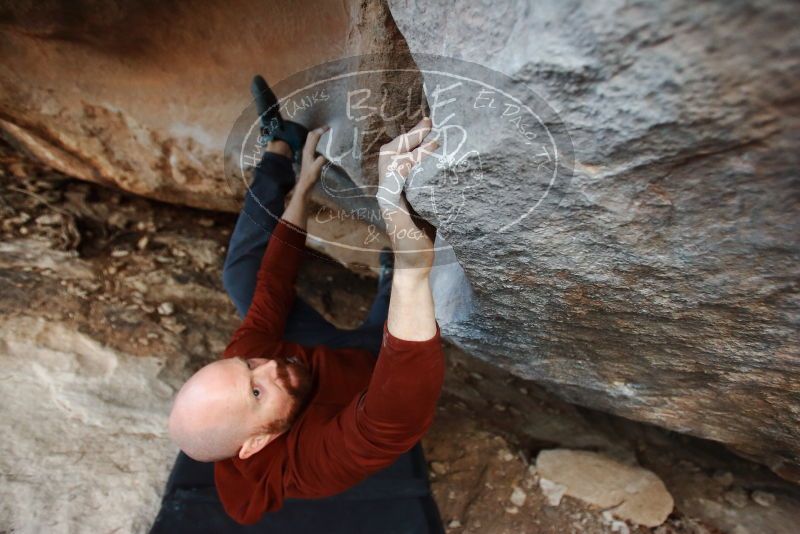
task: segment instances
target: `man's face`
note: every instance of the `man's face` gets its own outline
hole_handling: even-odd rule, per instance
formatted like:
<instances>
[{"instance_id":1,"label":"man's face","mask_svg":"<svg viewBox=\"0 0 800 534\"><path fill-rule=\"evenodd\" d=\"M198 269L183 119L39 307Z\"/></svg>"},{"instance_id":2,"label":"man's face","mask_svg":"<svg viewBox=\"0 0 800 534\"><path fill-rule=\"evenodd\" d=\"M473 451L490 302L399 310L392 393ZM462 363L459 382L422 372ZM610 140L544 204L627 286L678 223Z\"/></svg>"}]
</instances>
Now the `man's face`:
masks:
<instances>
[{"instance_id":1,"label":"man's face","mask_svg":"<svg viewBox=\"0 0 800 534\"><path fill-rule=\"evenodd\" d=\"M274 359L237 357L228 359L236 377L232 382L237 391L242 397L241 406L247 426L253 429L262 429L277 433L285 429L295 418L305 401L310 389L310 377L308 369L294 358L278 358Z\"/></svg>"}]
</instances>

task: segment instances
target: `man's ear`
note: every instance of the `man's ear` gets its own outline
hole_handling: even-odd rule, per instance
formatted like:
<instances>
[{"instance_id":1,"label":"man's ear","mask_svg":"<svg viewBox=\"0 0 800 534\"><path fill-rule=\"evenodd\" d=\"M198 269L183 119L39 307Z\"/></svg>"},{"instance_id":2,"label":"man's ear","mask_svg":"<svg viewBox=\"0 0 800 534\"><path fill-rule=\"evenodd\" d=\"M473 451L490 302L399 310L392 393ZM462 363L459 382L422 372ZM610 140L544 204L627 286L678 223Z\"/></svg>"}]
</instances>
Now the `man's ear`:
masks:
<instances>
[{"instance_id":1,"label":"man's ear","mask_svg":"<svg viewBox=\"0 0 800 534\"><path fill-rule=\"evenodd\" d=\"M241 447L238 455L240 459L244 460L257 453L265 447L269 443L276 438L280 434L272 434L262 433L249 437Z\"/></svg>"}]
</instances>

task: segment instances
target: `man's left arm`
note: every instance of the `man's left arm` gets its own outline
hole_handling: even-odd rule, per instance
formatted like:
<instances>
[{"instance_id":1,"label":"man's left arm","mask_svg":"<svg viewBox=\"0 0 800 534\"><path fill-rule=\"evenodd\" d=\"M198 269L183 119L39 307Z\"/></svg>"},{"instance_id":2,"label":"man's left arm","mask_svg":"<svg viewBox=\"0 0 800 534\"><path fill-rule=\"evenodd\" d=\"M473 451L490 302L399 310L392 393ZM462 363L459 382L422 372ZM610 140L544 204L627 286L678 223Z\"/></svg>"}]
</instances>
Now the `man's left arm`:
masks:
<instances>
[{"instance_id":1,"label":"man's left arm","mask_svg":"<svg viewBox=\"0 0 800 534\"><path fill-rule=\"evenodd\" d=\"M235 355L243 349L242 345L261 344L265 349L267 344L282 341L287 317L295 298L295 283L302 259L305 242L308 211L308 201L313 187L319 178L325 159L321 156L315 157L315 149L321 136L328 128L323 127L311 131L308 135L304 149L300 175L289 203L273 232L262 260L252 301L244 320L233 336L224 355Z\"/></svg>"}]
</instances>

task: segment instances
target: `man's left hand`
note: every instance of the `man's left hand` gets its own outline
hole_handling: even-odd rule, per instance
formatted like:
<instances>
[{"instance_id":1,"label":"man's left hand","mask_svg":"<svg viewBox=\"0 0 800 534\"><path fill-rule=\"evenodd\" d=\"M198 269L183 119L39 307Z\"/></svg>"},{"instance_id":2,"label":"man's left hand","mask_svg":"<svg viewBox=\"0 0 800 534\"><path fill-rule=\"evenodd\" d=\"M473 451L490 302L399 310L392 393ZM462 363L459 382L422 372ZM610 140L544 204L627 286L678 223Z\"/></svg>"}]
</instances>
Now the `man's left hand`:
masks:
<instances>
[{"instance_id":1,"label":"man's left hand","mask_svg":"<svg viewBox=\"0 0 800 534\"><path fill-rule=\"evenodd\" d=\"M295 194L308 194L319 179L323 167L327 161L322 155L316 155L316 148L321 137L331 127L327 126L323 126L315 129L309 132L303 150L300 175L297 181L296 186Z\"/></svg>"}]
</instances>

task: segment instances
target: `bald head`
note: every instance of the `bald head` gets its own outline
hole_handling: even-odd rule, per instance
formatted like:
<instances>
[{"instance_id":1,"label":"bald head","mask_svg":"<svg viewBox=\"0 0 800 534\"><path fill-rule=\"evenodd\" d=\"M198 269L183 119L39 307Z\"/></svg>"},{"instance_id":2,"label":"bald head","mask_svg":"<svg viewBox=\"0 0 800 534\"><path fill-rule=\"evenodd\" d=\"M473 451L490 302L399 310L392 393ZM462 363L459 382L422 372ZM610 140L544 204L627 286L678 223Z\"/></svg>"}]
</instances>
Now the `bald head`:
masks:
<instances>
[{"instance_id":1,"label":"bald head","mask_svg":"<svg viewBox=\"0 0 800 534\"><path fill-rule=\"evenodd\" d=\"M216 461L238 455L243 458L250 456L286 430L297 416L308 395L310 388L310 377L307 368L293 359L226 358L207 365L194 374L180 389L175 399L169 418L169 433L171 438L189 457L202 462Z\"/></svg>"},{"instance_id":2,"label":"bald head","mask_svg":"<svg viewBox=\"0 0 800 534\"><path fill-rule=\"evenodd\" d=\"M241 406L232 394L236 385L233 375L221 366L226 360L221 360L203 367L185 383L176 396L169 419L169 434L173 441L189 456L198 461L208 462L234 456L246 437L241 418L229 416L241 412Z\"/></svg>"}]
</instances>

